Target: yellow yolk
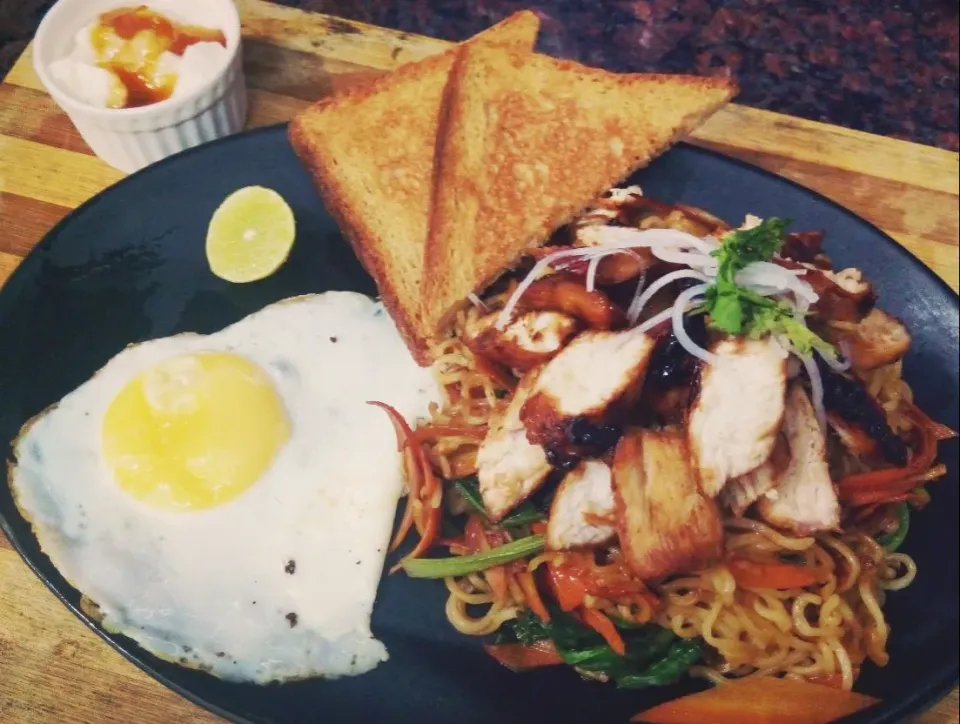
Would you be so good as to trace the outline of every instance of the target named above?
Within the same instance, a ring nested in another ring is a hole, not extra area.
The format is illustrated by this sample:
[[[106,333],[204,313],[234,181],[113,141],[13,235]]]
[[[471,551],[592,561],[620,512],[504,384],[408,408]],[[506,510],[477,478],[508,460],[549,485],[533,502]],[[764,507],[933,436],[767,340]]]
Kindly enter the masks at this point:
[[[170,510],[192,510],[213,507],[240,495],[260,478],[291,433],[283,402],[263,369],[244,358],[230,353],[202,352],[174,357],[145,370],[130,381],[112,401],[104,417],[102,432],[103,454],[121,489],[150,506]]]

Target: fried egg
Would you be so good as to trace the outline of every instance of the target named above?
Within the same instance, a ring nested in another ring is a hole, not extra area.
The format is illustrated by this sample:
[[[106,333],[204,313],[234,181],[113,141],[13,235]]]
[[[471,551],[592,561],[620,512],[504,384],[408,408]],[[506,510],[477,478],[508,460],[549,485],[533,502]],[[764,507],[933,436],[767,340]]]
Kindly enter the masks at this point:
[[[127,636],[155,655],[231,680],[263,683],[319,676],[332,677],[364,673],[388,658],[385,646],[370,632],[371,615],[403,479],[389,418],[366,401],[383,400],[411,420],[425,415],[441,394],[428,369],[417,367],[383,306],[358,293],[330,292],[276,303],[210,336],[185,334],[132,345],[113,357],[95,376],[26,425],[15,445],[10,481],[18,507],[31,524],[43,550],[66,579],[96,605],[102,627]]]

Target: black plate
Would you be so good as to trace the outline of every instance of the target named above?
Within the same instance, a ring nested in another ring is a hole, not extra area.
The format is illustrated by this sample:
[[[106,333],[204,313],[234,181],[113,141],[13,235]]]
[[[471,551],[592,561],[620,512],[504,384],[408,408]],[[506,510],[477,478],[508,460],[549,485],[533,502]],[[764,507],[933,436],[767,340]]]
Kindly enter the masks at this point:
[[[376,292],[314,193],[308,177],[287,144],[283,127],[273,127],[211,144],[164,161],[126,179],[79,208],[53,230],[12,275],[0,295],[0,440],[11,441],[25,420],[74,389],[128,343],[185,331],[213,332],[283,297],[335,289]],[[513,675],[482,654],[477,639],[456,634],[443,616],[445,591],[441,582],[409,580],[398,574],[381,583],[372,625],[389,649],[392,658],[368,675],[331,682],[316,681],[262,687],[232,684],[155,659],[124,637],[100,634],[137,665],[183,695],[232,720],[255,722],[481,722],[624,723],[637,710],[692,690],[693,684],[646,692],[628,692],[580,681],[572,671],[556,669]],[[880,289],[883,307],[902,318],[915,335],[905,370],[922,409],[955,429],[958,425],[958,299],[937,277],[873,226],[814,193],[762,171],[705,151],[680,145],[636,177],[648,194],[662,200],[688,202],[735,222],[748,213],[796,218],[800,227],[827,229],[827,248],[838,264],[860,266]],[[908,590],[890,595],[887,613],[892,623],[891,662],[884,670],[867,665],[857,689],[882,697],[884,704],[850,721],[893,722],[932,703],[958,680],[958,536],[957,447],[954,441],[941,449],[951,469],[946,479],[932,486],[933,504],[917,516],[905,549],[918,560],[920,574]],[[275,276],[254,284],[232,285],[211,275],[204,258],[203,239],[212,212],[232,190],[255,183],[274,188],[288,200],[297,215],[298,240],[290,260]],[[13,504],[8,487],[0,485],[0,526],[36,573],[79,617],[78,594],[51,565]]]

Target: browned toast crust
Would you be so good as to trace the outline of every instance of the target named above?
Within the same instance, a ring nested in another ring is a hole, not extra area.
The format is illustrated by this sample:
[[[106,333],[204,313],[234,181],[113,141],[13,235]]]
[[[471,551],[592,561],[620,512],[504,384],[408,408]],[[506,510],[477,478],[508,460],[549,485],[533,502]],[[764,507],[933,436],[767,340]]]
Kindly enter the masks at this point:
[[[479,45],[460,47],[451,82],[448,126],[442,140],[429,235],[424,260],[422,313],[426,324],[438,334],[470,293],[480,292],[530,249],[543,244],[554,229],[566,223],[602,193],[642,167],[707,118],[734,95],[737,86],[730,80],[688,76],[617,74],[529,52]]]
[[[287,133],[291,144],[310,174],[326,206],[380,291],[381,297],[418,364],[429,365],[432,330],[424,323],[421,311],[423,260],[432,198],[434,157],[444,115],[446,88],[456,57],[457,48],[401,67],[391,73],[317,103],[294,118]],[[526,11],[517,13],[466,42],[504,43],[529,48],[533,45],[540,22],[536,15]],[[349,167],[360,150],[364,175]]]

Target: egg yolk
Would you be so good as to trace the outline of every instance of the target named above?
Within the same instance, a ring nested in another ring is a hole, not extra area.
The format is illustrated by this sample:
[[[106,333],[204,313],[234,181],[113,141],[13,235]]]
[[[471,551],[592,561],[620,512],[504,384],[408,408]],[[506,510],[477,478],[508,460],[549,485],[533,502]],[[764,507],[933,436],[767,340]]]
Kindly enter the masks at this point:
[[[131,380],[109,404],[102,426],[102,450],[107,463],[121,489],[147,505],[166,510],[192,510],[208,508],[229,501],[244,492],[261,477],[290,435],[290,426],[283,403],[266,373],[251,361],[230,353],[203,352],[173,357],[147,369]]]

